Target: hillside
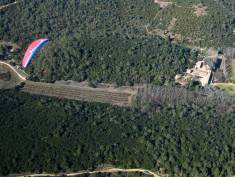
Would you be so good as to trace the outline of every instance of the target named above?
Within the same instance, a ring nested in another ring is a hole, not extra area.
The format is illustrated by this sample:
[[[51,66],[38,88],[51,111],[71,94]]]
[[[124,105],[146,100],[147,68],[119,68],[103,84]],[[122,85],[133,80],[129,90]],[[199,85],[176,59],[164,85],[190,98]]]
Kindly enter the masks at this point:
[[[92,170],[103,164],[110,164],[117,167],[128,168],[142,168],[151,170],[157,172],[165,173],[184,177],[193,176],[214,177],[229,176],[235,173],[234,164],[234,149],[235,112],[223,113],[219,113],[213,105],[188,104],[168,105],[163,106],[160,110],[146,113],[137,110],[126,108],[113,107],[105,104],[76,102],[36,96],[31,96],[24,94],[11,91],[0,91],[1,96],[0,99],[0,155],[1,159],[0,164],[0,175],[12,173],[32,172],[30,173],[50,172],[54,173],[68,171]]]
[[[63,176],[69,173],[79,172],[84,177],[142,177],[146,176],[175,177],[229,177],[235,175],[235,97],[232,83],[222,83],[223,92],[210,85],[203,88],[197,80],[207,72],[207,84],[212,76],[208,62],[216,70],[215,54],[225,51],[231,55],[228,60],[234,56],[235,26],[235,0],[19,0],[1,0],[0,7],[0,176],[34,174],[59,174]],[[39,38],[48,38],[49,42],[44,45],[26,69],[20,67],[21,60],[29,43]],[[185,78],[188,84],[182,87],[175,83],[175,76],[181,76],[188,69],[187,73],[193,74],[195,67],[199,74]],[[224,72],[228,69],[228,81],[235,81],[235,65],[227,66],[224,62]],[[116,169],[129,169],[100,174],[100,170],[104,170],[109,167]],[[194,63],[205,58],[205,62]],[[201,70],[205,63],[207,70]],[[218,75],[223,73],[219,68]],[[93,175],[89,172],[99,172]]]
[[[41,53],[38,61],[31,66],[27,72],[31,74],[31,80],[42,80],[51,81],[64,79],[65,80],[70,79],[78,81],[89,80],[95,82],[105,82],[114,83],[118,85],[132,85],[135,83],[152,83],[160,85],[173,83],[175,73],[180,73],[193,62],[197,59],[197,53],[193,52],[188,48],[183,46],[187,45],[201,47],[231,47],[235,38],[233,34],[234,23],[233,18],[233,11],[234,1],[228,1],[224,2],[215,0],[187,2],[178,0],[172,1],[166,8],[161,8],[158,4],[151,0],[145,0],[139,1],[131,0],[127,1],[123,0],[106,1],[82,0],[63,1],[37,0],[25,0],[0,12],[0,39],[14,42],[22,46],[20,53],[17,58],[22,58],[26,46],[33,40],[40,37],[48,37],[51,41]]]
[[[173,4],[170,5],[160,11],[149,24],[149,28],[156,29],[160,29],[171,32],[175,35],[177,40],[183,43],[186,43],[193,46],[206,47],[225,47],[234,46],[235,34],[232,32],[235,27],[234,15],[235,1],[231,0],[222,1],[218,0],[195,0],[191,1],[177,0],[172,0]]]
[[[1,30],[0,35],[2,39],[13,41],[25,45],[37,37],[42,36],[47,36],[53,39],[58,39],[63,34],[67,35],[72,33],[78,35],[86,35],[92,38],[119,35],[130,38],[135,37],[142,37],[147,36],[145,26],[149,24],[153,28],[158,28],[166,30],[173,18],[176,19],[175,25],[171,26],[170,31],[174,32],[180,35],[184,42],[188,43],[191,38],[191,43],[202,47],[209,46],[219,47],[224,46],[231,46],[235,36],[233,35],[234,21],[234,12],[235,2],[232,0],[221,1],[217,0],[196,0],[192,1],[172,0],[170,5],[161,9],[159,5],[152,0],[145,0],[139,1],[131,0],[127,1],[123,0],[104,1],[84,0],[60,1],[40,0],[26,0],[14,7],[9,8],[1,12],[0,21]],[[198,15],[195,14],[196,9],[206,12]],[[13,1],[5,0],[2,4]],[[12,20],[17,17],[18,20]]]
[[[31,75],[33,80],[43,79],[47,81],[64,80],[70,79],[79,81],[88,80],[98,82],[105,82],[114,83],[118,85],[131,85],[145,82],[163,85],[173,81],[176,72],[182,72],[197,57],[197,53],[191,52],[188,48],[173,44],[168,41],[157,36],[150,36],[145,33],[145,24],[149,23],[153,16],[160,8],[151,1],[141,1],[137,3],[133,1],[38,1],[27,1],[27,0],[1,12],[0,21],[0,37],[6,41],[14,41],[22,46],[21,54],[17,58],[22,58],[24,50],[28,43],[36,38],[43,37],[48,37],[51,41],[42,52],[37,63],[27,70]],[[172,68],[169,70],[169,64]],[[16,18],[20,20],[12,20]]]

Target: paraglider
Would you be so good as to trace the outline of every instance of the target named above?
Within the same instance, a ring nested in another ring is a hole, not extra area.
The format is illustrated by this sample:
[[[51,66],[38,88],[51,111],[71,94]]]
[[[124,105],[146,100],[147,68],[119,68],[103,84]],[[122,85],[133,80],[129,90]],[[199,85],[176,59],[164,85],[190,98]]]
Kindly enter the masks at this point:
[[[31,43],[26,51],[26,52],[22,61],[22,67],[25,68],[29,65],[30,62],[33,58],[37,51],[41,49],[41,47],[45,45],[49,40],[47,39],[37,39],[37,40]]]

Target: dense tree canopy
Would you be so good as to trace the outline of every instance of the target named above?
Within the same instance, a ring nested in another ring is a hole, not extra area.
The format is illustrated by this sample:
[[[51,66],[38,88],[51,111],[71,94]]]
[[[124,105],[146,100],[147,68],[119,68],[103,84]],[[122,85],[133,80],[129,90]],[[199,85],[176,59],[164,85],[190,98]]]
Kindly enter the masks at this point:
[[[151,1],[136,2],[122,1],[42,1],[25,1],[19,4],[14,8],[2,12],[0,26],[1,24],[0,35],[5,40],[11,40],[20,43],[24,46],[36,38],[48,36],[51,41],[46,48],[48,50],[43,50],[37,63],[34,67],[28,68],[33,80],[44,79],[47,81],[51,81],[63,79],[66,80],[70,79],[80,81],[86,80],[115,83],[119,85],[131,85],[135,83],[141,83],[145,82],[159,84],[170,83],[174,78],[175,73],[182,72],[189,64],[191,60],[196,60],[197,54],[184,47],[173,44],[157,36],[153,37],[145,34],[144,24],[150,20],[154,11],[160,10],[158,6],[153,6]],[[17,15],[18,20],[11,23],[10,19]],[[24,54],[22,49],[22,54],[19,58]],[[18,11],[21,11],[20,15]]]
[[[28,70],[31,74],[32,78],[37,79],[35,78],[45,79],[46,81],[61,80],[61,79],[66,80],[70,79],[79,81],[88,80],[102,82],[108,82],[115,83],[118,85],[131,85],[135,83],[145,83],[145,82],[158,84],[162,84],[173,81],[175,73],[181,72],[197,57],[197,53],[193,53],[188,49],[169,43],[162,39],[158,38],[138,38],[132,39],[116,37],[96,38],[92,39],[86,36],[77,37],[73,36],[50,42],[40,56]]]
[[[18,4],[1,11],[0,14],[0,38],[4,40],[16,42],[22,46],[21,55],[17,58],[22,58],[23,53],[28,43],[37,38],[48,37],[51,41],[46,51],[44,49],[37,65],[29,69],[33,79],[43,79],[50,81],[61,79],[86,80],[93,80],[103,82],[110,82],[122,85],[137,83],[149,82],[157,84],[166,84],[174,80],[174,75],[184,70],[190,64],[189,60],[196,60],[196,56],[188,49],[170,42],[155,35],[148,35],[146,31],[146,25],[151,29],[159,28],[166,29],[173,17],[178,18],[174,28],[174,33],[179,33],[186,38],[200,39],[200,46],[231,46],[234,40],[232,33],[233,25],[230,6],[233,6],[233,2],[229,1],[217,3],[196,0],[195,4],[201,3],[207,7],[208,15],[204,17],[199,18],[194,15],[192,7],[195,3],[178,0],[173,2],[179,5],[174,5],[164,10],[151,0],[145,0],[139,1],[131,0],[127,1],[123,0],[106,1],[102,0],[75,0],[65,1],[59,0],[55,1],[47,0],[25,0]],[[45,63],[43,59],[47,59]]]
[[[111,164],[118,167],[133,168],[145,168],[164,173],[175,175],[198,177],[203,176],[228,176],[235,173],[234,164],[234,154],[235,112],[220,114],[212,106],[188,105],[165,106],[158,112],[141,113],[140,111],[123,108],[114,107],[104,104],[67,101],[41,97],[32,97],[26,94],[18,93],[10,91],[1,91],[0,104],[0,155],[1,159],[0,164],[0,174],[27,172],[40,172],[45,171],[50,172],[71,171],[75,171],[94,168],[102,164]]]
[[[117,167],[130,168],[143,168],[172,176],[193,177],[223,177],[235,175],[235,118],[235,111],[223,112],[219,110],[220,106],[209,103],[205,104],[200,103],[200,99],[190,102],[184,100],[183,96],[189,96],[186,91],[179,94],[179,89],[172,89],[177,92],[162,92],[158,91],[166,89],[155,89],[155,92],[142,93],[141,97],[136,98],[137,108],[123,108],[104,104],[69,101],[30,95],[15,91],[0,91],[0,176],[16,173],[29,172],[66,172],[93,169],[99,166],[110,164]],[[182,44],[188,44],[203,47],[226,47],[234,45],[234,0],[221,1],[217,0],[198,0],[192,1],[174,0],[172,5],[164,9],[151,0],[25,0],[13,6],[0,10],[0,40],[18,43],[21,47],[20,53],[11,53],[8,48],[0,43],[0,57],[7,59],[6,54],[20,61],[28,44],[38,38],[47,37],[51,40],[38,54],[26,72],[30,73],[30,80],[52,82],[58,80],[72,80],[81,81],[85,80],[114,83],[118,85],[132,85],[138,83],[152,83],[160,85],[165,85],[172,90],[168,85],[174,85],[174,77],[176,73],[182,72],[197,59],[198,53]],[[181,44],[176,44],[169,39],[164,39],[155,34],[148,34],[146,27],[152,31],[162,29],[165,33],[173,18],[177,19],[171,30],[183,37]],[[199,4],[207,8],[207,16],[197,17],[193,14],[193,6]],[[165,102],[160,105],[152,99],[160,95]],[[14,0],[1,0],[0,5],[14,2]],[[200,88],[189,87],[193,90],[200,90]],[[183,101],[174,101],[177,97]],[[151,107],[152,102],[157,107]],[[106,176],[101,173],[96,176]],[[199,95],[192,93],[195,98]]]
[[[171,6],[167,8],[160,11],[155,18],[151,22],[149,27],[152,28],[168,29],[170,25],[173,18],[176,19],[176,23],[172,27],[171,32],[178,34],[183,42],[195,46],[206,47],[225,47],[234,46],[235,37],[233,34],[233,30],[235,25],[234,20],[234,16],[235,0],[228,0],[224,1],[218,0],[195,0],[191,1],[179,0],[172,0],[176,4]],[[205,15],[197,16],[194,14],[195,10],[195,6],[205,7]]]
[[[0,12],[0,35],[2,39],[9,40],[25,45],[30,41],[38,37],[47,36],[54,39],[59,38],[62,33],[68,34],[72,33],[86,35],[93,37],[108,36],[118,34],[122,36],[135,37],[146,36],[145,26],[148,25],[159,28],[166,29],[173,17],[177,19],[176,25],[173,31],[182,35],[185,39],[189,37],[196,41],[200,38],[200,42],[195,45],[220,47],[223,46],[232,46],[234,39],[233,33],[234,21],[233,11],[235,6],[234,0],[218,1],[220,0],[197,0],[191,1],[177,0],[173,0],[174,5],[166,9],[161,9],[159,5],[152,0],[143,0],[139,1],[133,0],[114,0],[110,1],[106,0],[72,0],[68,1],[60,0],[55,1],[47,0],[25,0],[16,6],[13,6]],[[207,15],[199,18],[194,15],[193,5],[197,5],[200,4],[207,7]],[[5,4],[13,0],[5,0],[0,3]]]
[[[14,0],[1,0],[0,5],[4,5],[15,2]]]

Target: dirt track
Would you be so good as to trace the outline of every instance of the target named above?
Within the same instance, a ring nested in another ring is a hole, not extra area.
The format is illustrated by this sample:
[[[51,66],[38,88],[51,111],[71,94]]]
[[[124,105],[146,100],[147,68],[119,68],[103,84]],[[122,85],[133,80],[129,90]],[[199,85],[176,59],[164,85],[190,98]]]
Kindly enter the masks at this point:
[[[0,6],[0,10],[4,9],[17,4],[23,1],[24,0],[19,0],[17,1],[16,1],[12,3],[7,4],[2,6]]]
[[[19,3],[20,1],[15,1],[16,2],[10,3],[10,4],[6,4],[6,5],[0,6],[0,10],[10,7],[9,7]],[[22,0],[21,0],[22,1]]]
[[[11,69],[19,78],[20,79],[23,81],[25,81],[27,76],[26,73],[25,73],[22,71],[21,71],[15,67],[6,62],[2,61],[0,61],[0,65],[4,65]]]
[[[113,168],[106,168],[108,169],[104,169],[92,171],[82,171],[75,173],[70,173],[54,174],[34,174],[19,176],[20,177],[46,177],[51,176],[49,177],[64,176],[77,176],[86,174],[90,174],[105,173],[116,173],[120,172],[133,173],[143,173],[143,174],[155,177],[160,177],[159,175],[149,170],[141,169],[129,169]]]

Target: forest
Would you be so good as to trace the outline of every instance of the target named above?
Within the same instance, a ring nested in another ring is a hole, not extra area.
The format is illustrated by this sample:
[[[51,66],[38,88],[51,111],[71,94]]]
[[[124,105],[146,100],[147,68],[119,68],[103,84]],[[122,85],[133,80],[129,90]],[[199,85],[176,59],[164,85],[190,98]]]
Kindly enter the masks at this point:
[[[173,83],[175,73],[181,72],[195,60],[197,59],[197,53],[185,47],[177,45],[159,37],[147,36],[143,30],[144,23],[148,21],[153,12],[159,9],[159,6],[153,6],[150,1],[139,2],[136,6],[133,1],[131,7],[130,2],[104,1],[25,1],[17,5],[14,11],[10,9],[2,12],[0,35],[5,41],[12,40],[20,44],[25,48],[30,41],[36,38],[43,37],[47,37],[51,40],[38,56],[36,63],[33,63],[27,71],[31,75],[31,79],[36,81],[43,80],[50,82],[57,80],[74,80],[79,81],[88,80],[92,82],[107,82],[119,85],[132,85],[135,83],[153,83],[161,85],[166,84]],[[11,18],[16,15],[19,19],[10,24]],[[21,50],[21,54],[16,58],[22,58],[24,50]],[[29,10],[34,8],[35,11]],[[127,7],[130,9],[123,9]],[[18,12],[21,11],[20,16]]]
[[[1,142],[0,147],[0,174],[3,175],[26,172],[66,172],[84,170],[88,169],[91,170],[106,164],[124,168],[143,168],[172,176],[209,177],[223,177],[235,174],[234,147],[235,137],[233,136],[235,132],[235,111],[222,113],[217,111],[213,105],[187,104],[167,104],[156,111],[141,112],[136,108],[123,108],[112,106],[105,104],[69,101],[37,96],[33,96],[15,91],[0,91],[0,138]]]
[[[80,81],[87,80],[95,82],[106,82],[118,85],[132,85],[135,83],[152,83],[161,85],[169,83],[174,83],[174,79],[175,73],[183,72],[197,57],[197,52],[192,52],[188,49],[169,43],[162,39],[149,37],[144,39],[139,38],[132,40],[129,39],[116,37],[98,38],[91,39],[87,36],[75,37],[67,38],[56,41],[52,41],[45,49],[35,62],[27,70],[31,75],[31,79],[36,81],[42,79],[48,82],[58,80],[73,80]],[[60,48],[57,47],[60,43]]]
[[[235,36],[233,35],[234,21],[234,17],[233,13],[235,6],[235,2],[232,0],[221,1],[217,0],[197,0],[191,1],[177,0],[173,0],[174,5],[166,9],[161,9],[159,5],[150,0],[143,0],[139,1],[131,0],[127,1],[123,0],[72,0],[68,1],[60,0],[55,1],[47,0],[24,0],[16,6],[7,9],[0,12],[0,33],[1,39],[12,41],[24,46],[37,37],[47,36],[53,39],[58,39],[63,34],[89,35],[91,38],[102,37],[119,34],[124,37],[146,37],[145,25],[149,25],[156,28],[162,28],[168,26],[173,17],[177,19],[177,23],[173,32],[179,33],[185,38],[189,37],[196,39],[201,38],[200,43],[194,43],[202,47],[217,47],[232,46]],[[193,13],[192,5],[202,4],[207,7],[207,15],[199,18],[197,18]],[[6,4],[14,0],[3,0],[0,4]],[[19,20],[13,20],[17,18]]]
[[[25,0],[13,7],[0,11],[0,38],[6,41],[11,41],[19,44],[22,48],[19,55],[14,57],[19,60],[22,56],[28,44],[36,38],[47,37],[51,40],[44,49],[39,53],[36,61],[28,68],[27,72],[31,74],[31,79],[36,81],[43,80],[48,82],[52,82],[56,80],[74,80],[79,81],[88,80],[92,82],[106,82],[118,85],[132,85],[135,83],[152,83],[160,85],[170,85],[174,84],[174,77],[176,73],[180,73],[197,60],[198,54],[197,52],[188,48],[183,44],[172,44],[171,40],[164,39],[155,35],[148,35],[145,28],[148,24],[150,28],[166,28],[174,15],[178,19],[174,31],[176,33],[184,34],[188,37],[199,39],[199,36],[204,36],[199,46],[215,46],[213,47],[231,46],[234,40],[232,33],[233,23],[230,13],[231,7],[235,4],[231,1],[221,2],[223,6],[223,10],[219,10],[221,4],[204,1],[195,1],[196,4],[201,3],[208,6],[208,16],[201,18],[195,18],[191,9],[185,12],[174,6],[165,11],[155,4],[150,0],[145,0],[139,1],[131,0],[127,1],[123,0],[106,1],[96,0],[75,0],[65,1],[59,0],[55,1],[47,0]],[[184,7],[192,6],[192,3],[177,0],[176,3]],[[156,14],[160,14],[159,18],[155,18]],[[189,26],[181,26],[186,24]]]
[[[1,0],[0,4],[1,6],[4,5],[15,2],[14,0]]]
[[[216,47],[214,48],[234,46],[235,37],[233,34],[233,30],[235,26],[234,12],[235,6],[235,1],[231,0],[222,1],[218,0],[195,0],[191,1],[179,0],[174,0],[175,4],[165,9],[162,9],[157,15],[155,19],[151,22],[149,27],[154,29],[155,28],[166,29],[170,25],[170,21],[174,18],[177,20],[171,31],[176,34],[178,34],[181,39],[180,41],[188,44],[193,46],[208,47]],[[205,15],[197,16],[194,14],[195,10],[193,7],[200,5],[201,7],[205,7]]]
[[[225,177],[235,175],[235,111],[222,106],[228,104],[226,95],[216,92],[217,98],[209,92],[200,92],[202,88],[191,83],[186,90],[174,86],[174,77],[176,73],[182,73],[186,68],[191,67],[199,57],[199,53],[187,45],[192,45],[202,47],[232,47],[235,37],[232,33],[235,23],[232,13],[234,9],[234,0],[221,1],[217,0],[197,0],[193,1],[175,0],[173,5],[165,9],[161,8],[151,0],[24,0],[16,5],[0,10],[0,40],[18,44],[22,48],[14,53],[10,53],[8,48],[0,44],[0,59],[9,59],[13,58],[19,62],[23,55],[28,44],[38,38],[49,38],[50,42],[39,52],[35,59],[25,71],[30,74],[30,80],[50,82],[62,80],[88,81],[92,84],[100,82],[111,83],[118,86],[123,85],[131,86],[139,83],[154,84],[145,90],[139,92],[135,105],[129,109],[106,104],[72,101],[40,96],[35,96],[20,92],[19,87],[14,90],[0,90],[0,176],[5,176],[11,174],[21,174],[26,172],[39,173],[75,172],[82,170],[91,170],[105,166],[111,166],[123,168],[143,168],[162,174],[167,174],[171,177],[175,176],[190,177]],[[151,30],[158,28],[165,31],[173,17],[178,18],[172,32],[182,35],[184,39],[177,44],[170,39],[165,39],[153,34],[149,35],[146,31],[146,25]],[[196,3],[207,7],[207,15],[199,18],[193,15],[192,6]],[[1,0],[0,6],[14,2],[14,0]],[[113,174],[97,174],[96,176],[116,176]],[[198,39],[189,43],[188,38]],[[131,176],[131,174],[119,174],[119,176]],[[208,95],[216,99],[207,100]],[[144,176],[140,174],[132,174],[132,176]]]

